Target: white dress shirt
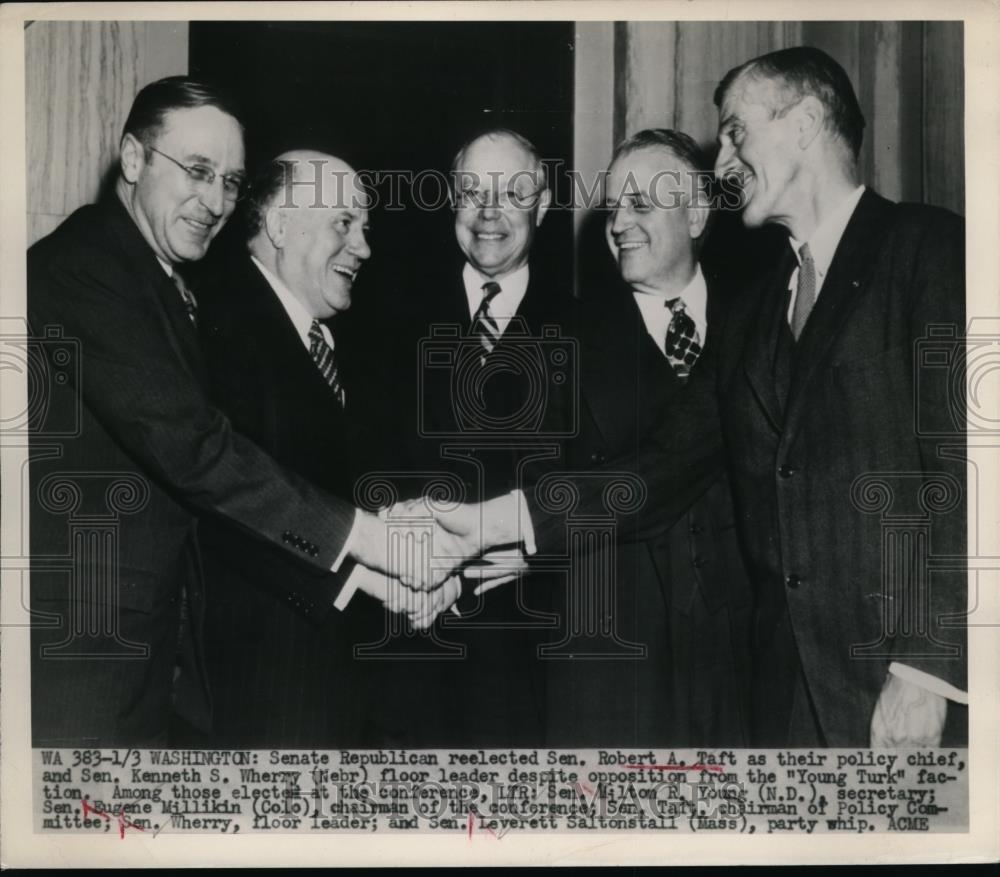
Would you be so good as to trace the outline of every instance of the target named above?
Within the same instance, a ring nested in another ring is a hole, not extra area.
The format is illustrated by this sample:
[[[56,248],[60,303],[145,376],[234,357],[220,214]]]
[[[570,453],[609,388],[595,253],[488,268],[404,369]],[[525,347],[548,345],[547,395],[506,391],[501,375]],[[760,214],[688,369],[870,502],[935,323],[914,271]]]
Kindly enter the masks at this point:
[[[673,310],[666,306],[666,302],[679,298],[683,300],[686,312],[694,322],[701,345],[704,346],[707,330],[707,287],[700,266],[696,265],[694,275],[689,283],[677,297],[637,291],[632,292],[647,331],[656,344],[661,353],[666,356],[665,344],[667,331],[673,316]]]
[[[491,281],[498,283],[502,290],[490,301],[489,310],[497,324],[500,335],[504,333],[511,320],[516,314],[526,292],[529,280],[529,268],[527,264],[501,279],[490,278],[481,274],[467,262],[463,269],[462,278],[466,294],[469,314],[470,325],[484,298],[483,285]]]
[[[314,319],[306,310],[302,304],[275,275],[271,272],[255,257],[251,256],[251,260],[260,271],[274,292],[292,323],[307,350],[311,350],[311,341],[309,334]],[[327,326],[320,322],[320,329],[328,345],[334,349],[333,338]]]

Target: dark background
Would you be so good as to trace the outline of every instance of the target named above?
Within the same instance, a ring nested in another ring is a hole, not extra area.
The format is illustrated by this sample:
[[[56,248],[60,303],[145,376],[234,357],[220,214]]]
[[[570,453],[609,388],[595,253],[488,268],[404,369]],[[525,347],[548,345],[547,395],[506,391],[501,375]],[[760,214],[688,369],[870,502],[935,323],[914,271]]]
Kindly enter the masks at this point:
[[[535,143],[545,159],[571,165],[573,146],[573,22],[245,22],[191,22],[189,67],[193,77],[211,80],[233,94],[242,106],[247,128],[248,169],[290,148],[315,148],[343,158],[357,169],[447,172],[459,146],[484,127],[502,126],[514,129]],[[416,209],[404,188],[401,210],[374,209],[370,218],[372,257],[358,277],[349,320],[375,319],[431,267],[457,254],[450,207],[430,211]],[[567,210],[551,210],[534,245],[572,264],[572,213]],[[237,217],[221,234],[207,261],[219,261],[241,243],[242,224]],[[558,188],[567,185],[562,173],[551,180]],[[436,197],[435,186],[428,184],[426,197]]]

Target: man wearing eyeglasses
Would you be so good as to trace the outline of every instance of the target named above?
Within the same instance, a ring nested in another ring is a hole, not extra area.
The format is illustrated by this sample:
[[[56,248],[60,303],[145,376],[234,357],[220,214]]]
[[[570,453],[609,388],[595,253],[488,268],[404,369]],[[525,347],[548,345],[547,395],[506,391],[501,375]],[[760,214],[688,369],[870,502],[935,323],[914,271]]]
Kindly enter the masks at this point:
[[[32,732],[35,746],[156,746],[171,742],[170,727],[208,729],[212,708],[200,650],[204,600],[196,541],[196,514],[218,515],[285,552],[288,561],[329,573],[348,559],[388,572],[386,525],[289,472],[239,433],[208,399],[197,335],[197,305],[177,269],[202,258],[236,206],[244,175],[243,129],[229,100],[211,88],[182,76],[148,84],[136,97],[121,138],[120,172],[112,197],[79,210],[28,252],[28,313],[38,374],[52,375],[38,404],[51,419],[78,421],[72,436],[52,439],[38,432],[32,445]],[[342,578],[323,574],[304,589],[302,576],[276,582],[291,605],[307,616],[324,617],[343,588]],[[425,573],[395,569],[416,585],[436,584],[438,572]],[[79,361],[67,370],[60,337],[77,346]],[[463,546],[436,540],[435,553],[467,554]]]
[[[522,356],[546,326],[558,324],[566,313],[571,269],[569,259],[554,258],[550,239],[541,253],[534,248],[552,199],[540,153],[528,139],[509,129],[492,129],[469,140],[458,150],[451,165],[455,250],[438,254],[407,294],[405,304],[412,312],[410,337],[400,360],[400,378],[420,410],[403,426],[412,438],[416,422],[422,434],[416,439],[413,468],[426,472],[446,472],[462,481],[469,499],[511,490],[518,478],[518,462],[530,453],[525,445],[542,439],[532,427],[517,424],[519,412],[531,411],[539,390]],[[512,582],[477,598],[471,580],[459,605],[463,617],[443,616],[434,632],[449,644],[461,646],[465,654],[435,653],[438,659],[394,673],[394,661],[384,666],[393,694],[383,699],[387,717],[386,738],[396,745],[537,745],[541,739],[541,675],[534,664],[535,627],[545,621],[531,611],[529,592],[537,592],[537,575],[530,583]],[[431,338],[435,329],[454,332],[443,343],[454,355],[447,368],[421,356],[420,341]],[[419,708],[428,688],[437,692],[433,713]],[[403,705],[410,696],[417,699],[413,707]],[[424,724],[414,725],[413,716],[420,716]]]

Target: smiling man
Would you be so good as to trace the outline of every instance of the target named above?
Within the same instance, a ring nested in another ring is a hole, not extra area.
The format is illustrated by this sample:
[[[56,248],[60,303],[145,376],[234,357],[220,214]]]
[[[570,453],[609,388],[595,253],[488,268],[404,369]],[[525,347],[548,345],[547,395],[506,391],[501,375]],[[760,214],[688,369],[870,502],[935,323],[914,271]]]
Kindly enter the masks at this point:
[[[224,518],[316,573],[311,579],[280,577],[274,583],[302,613],[323,618],[342,590],[343,580],[331,574],[347,557],[384,570],[388,565],[385,524],[286,469],[238,432],[209,398],[197,335],[198,307],[178,269],[202,258],[233,211],[244,187],[243,130],[232,106],[220,92],[187,77],[171,77],[146,85],[135,98],[120,141],[119,174],[113,194],[99,203],[82,207],[27,253],[29,350],[38,374],[54,376],[38,401],[47,416],[75,427],[50,436],[42,429],[33,436],[31,512],[32,700],[32,741],[39,746],[156,746],[171,742],[171,727],[209,728],[212,714],[202,651],[205,598],[196,543],[197,514]],[[293,258],[319,316],[347,306],[352,276],[366,255],[363,212],[320,228],[309,221],[275,222],[275,232],[316,258]],[[327,383],[337,374],[320,334],[316,341]]]
[[[247,208],[247,251],[221,261],[202,294],[199,324],[212,398],[237,429],[286,466],[338,496],[352,497],[358,449],[364,446],[353,414],[363,403],[350,388],[336,342],[334,317],[350,309],[355,278],[372,253],[367,242],[369,201],[353,169],[339,159],[316,151],[298,150],[279,155],[256,174]],[[319,622],[306,618],[275,589],[276,582],[299,579],[302,591],[316,588],[323,571],[289,567],[278,553],[221,521],[204,521],[200,531],[205,573],[213,595],[206,614],[205,641],[208,671],[218,710],[209,745],[228,747],[280,746],[286,748],[364,744],[359,736],[366,697],[366,663],[352,661],[353,645],[375,637],[370,626],[382,616],[377,606],[362,596],[352,599],[350,616],[333,613]]]
[[[594,584],[608,593],[600,603],[611,608],[600,624],[633,646],[584,659],[547,661],[547,743],[556,746],[743,746],[747,742],[750,587],[737,544],[730,488],[721,462],[700,495],[673,526],[665,517],[663,530],[643,540],[625,540],[614,552],[604,549],[590,564],[602,577]],[[702,367],[702,351],[724,320],[730,294],[711,273],[708,281],[698,259],[710,215],[704,157],[695,142],[683,132],[647,128],[618,144],[606,177],[606,240],[623,282],[609,289],[585,289],[574,332],[581,345],[582,414],[577,432],[566,444],[566,467],[571,471],[590,471],[596,461],[620,457],[640,443],[661,417],[667,419],[686,393],[689,377]],[[564,600],[555,610],[563,623],[553,639],[557,643],[575,621]],[[654,493],[646,501],[654,509],[662,499]],[[683,431],[687,425],[677,417],[673,429]]]

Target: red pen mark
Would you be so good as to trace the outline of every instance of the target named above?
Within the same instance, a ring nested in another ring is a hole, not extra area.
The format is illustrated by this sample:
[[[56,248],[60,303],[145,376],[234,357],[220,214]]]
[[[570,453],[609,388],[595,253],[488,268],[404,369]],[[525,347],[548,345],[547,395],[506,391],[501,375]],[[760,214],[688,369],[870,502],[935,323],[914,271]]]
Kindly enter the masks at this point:
[[[468,831],[468,838],[471,840],[473,832],[473,814],[471,809],[468,814],[468,821],[467,825]]]
[[[662,765],[622,765],[625,769],[647,770],[657,769],[665,771],[699,771],[722,772],[722,766],[711,764],[677,765],[672,764]]]
[[[589,794],[593,795],[594,791],[592,788],[585,784],[579,783],[580,787]]]
[[[86,819],[91,813],[102,818],[107,822],[111,821],[113,815],[91,804],[88,798],[84,797],[81,802],[83,819]],[[145,829],[133,823],[126,817],[122,811],[114,816],[118,824],[120,839],[124,840],[126,828],[132,828],[139,831],[144,831]]]

